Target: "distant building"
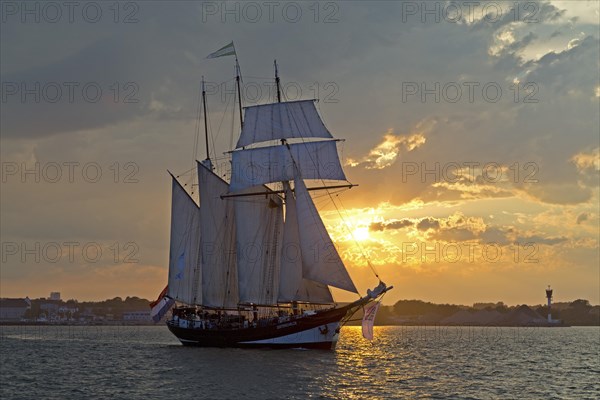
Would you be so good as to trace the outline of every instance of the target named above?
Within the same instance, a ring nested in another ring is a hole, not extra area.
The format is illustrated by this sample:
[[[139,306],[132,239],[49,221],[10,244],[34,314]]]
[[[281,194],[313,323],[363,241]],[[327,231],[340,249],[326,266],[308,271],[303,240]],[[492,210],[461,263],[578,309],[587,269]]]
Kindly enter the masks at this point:
[[[60,292],[51,292],[50,295],[49,300],[56,301],[61,301],[61,296]]]
[[[57,316],[59,308],[59,302],[55,302],[45,301],[46,302],[40,304],[40,314],[41,318],[42,316],[49,320],[53,320],[57,319]]]
[[[123,312],[123,321],[148,322],[149,322],[153,319],[151,319],[150,310],[146,311],[133,311]]]
[[[29,299],[18,299],[20,298],[13,299],[5,298],[0,300],[0,320],[7,321],[18,321],[25,317],[25,312],[30,308],[31,304]]]
[[[40,309],[44,311],[48,311],[53,313],[57,313],[59,309],[59,303],[45,302],[41,304],[40,305]]]

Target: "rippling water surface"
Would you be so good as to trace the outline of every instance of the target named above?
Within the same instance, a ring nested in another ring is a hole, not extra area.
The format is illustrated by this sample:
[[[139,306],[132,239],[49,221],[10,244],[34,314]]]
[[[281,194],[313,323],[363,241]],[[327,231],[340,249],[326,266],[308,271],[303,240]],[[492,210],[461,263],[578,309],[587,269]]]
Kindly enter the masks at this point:
[[[222,399],[347,399],[436,398],[505,399],[600,398],[600,330],[596,327],[549,328],[375,327],[376,340],[371,343],[362,339],[359,327],[344,327],[337,351],[301,350],[263,350],[194,348],[182,347],[164,326],[140,327],[1,326],[0,331],[0,399],[7,399]]]

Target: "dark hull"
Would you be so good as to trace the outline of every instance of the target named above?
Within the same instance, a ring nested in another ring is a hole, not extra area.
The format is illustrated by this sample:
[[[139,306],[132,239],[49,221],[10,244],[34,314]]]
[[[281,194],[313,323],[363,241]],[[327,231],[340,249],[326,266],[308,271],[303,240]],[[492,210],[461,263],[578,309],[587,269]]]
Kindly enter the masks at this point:
[[[258,347],[277,348],[304,348],[333,349],[339,336],[340,321],[350,312],[355,311],[358,305],[354,303],[344,307],[320,311],[313,315],[302,315],[288,321],[262,327],[254,327],[239,329],[203,329],[180,326],[176,321],[169,321],[167,325],[170,331],[185,345],[207,347],[223,347],[254,348]]]

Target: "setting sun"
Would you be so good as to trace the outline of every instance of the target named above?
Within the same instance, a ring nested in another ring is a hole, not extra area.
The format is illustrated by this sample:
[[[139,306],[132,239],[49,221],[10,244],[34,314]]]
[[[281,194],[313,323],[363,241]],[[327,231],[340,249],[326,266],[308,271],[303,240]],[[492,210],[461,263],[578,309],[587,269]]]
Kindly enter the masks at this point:
[[[365,226],[366,227],[359,227],[355,228],[352,232],[353,239],[359,241],[364,241],[370,238],[369,232],[369,228]]]

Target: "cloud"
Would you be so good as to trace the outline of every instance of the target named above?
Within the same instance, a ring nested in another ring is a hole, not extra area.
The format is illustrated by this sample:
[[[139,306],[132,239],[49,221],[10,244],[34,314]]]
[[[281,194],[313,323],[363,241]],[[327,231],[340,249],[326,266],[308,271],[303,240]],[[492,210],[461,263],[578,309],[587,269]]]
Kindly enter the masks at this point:
[[[533,201],[537,201],[548,204],[573,205],[587,202],[592,199],[593,193],[591,188],[577,182],[571,183],[550,183],[535,185],[531,185],[522,191],[524,197],[528,197]]]
[[[516,242],[522,244],[530,243],[534,244],[553,245],[563,243],[568,241],[568,238],[564,237],[544,237],[540,235],[532,235],[530,236],[517,236]]]
[[[485,243],[495,243],[499,245],[504,246],[508,245],[513,242],[512,237],[514,232],[513,228],[508,227],[494,226],[488,226],[484,232],[479,235],[480,240]]]
[[[363,167],[367,169],[383,169],[389,167],[394,164],[401,151],[402,147],[408,152],[412,151],[421,146],[427,141],[423,134],[419,133],[408,135],[395,135],[390,129],[383,137],[383,141],[374,148],[370,150],[368,154],[358,161],[350,159],[346,163],[353,167]]]
[[[424,218],[417,223],[416,228],[421,231],[432,230],[436,230],[440,228],[440,221],[434,218]]]
[[[494,243],[501,246],[506,246],[517,243],[523,244],[528,243],[551,246],[564,243],[570,240],[566,236],[544,233],[543,229],[532,232],[518,229],[511,225],[492,224],[477,216],[466,216],[460,210],[445,217],[426,217],[418,219],[391,219],[372,223],[370,227],[371,231],[376,232],[395,229],[396,230],[407,229],[406,235],[413,238],[418,237],[426,241],[454,242],[489,243]],[[525,219],[522,223],[531,226]]]
[[[169,79],[170,72],[161,71],[161,66],[150,61],[154,56],[155,49],[136,35],[98,39],[72,54],[50,64],[27,68],[3,75],[3,103],[1,108],[2,134],[4,138],[35,138],[114,126],[120,123],[141,118],[170,119],[193,116],[193,108],[175,95],[183,83]],[[190,68],[191,64],[181,59],[182,66]],[[173,49],[163,55],[168,58]]]
[[[588,152],[582,152],[578,153],[571,158],[571,161],[576,165],[577,169],[581,172],[587,170],[600,171],[600,147]]]
[[[466,228],[451,227],[453,228],[444,229],[434,232],[430,237],[431,239],[444,241],[449,242],[456,242],[471,241],[478,238],[477,237],[476,233]]]
[[[370,224],[369,229],[372,231],[395,230],[412,226],[416,225],[414,221],[407,219],[403,219],[399,220],[393,220],[378,222],[374,222]]]
[[[576,224],[579,225],[584,222],[588,220],[589,218],[589,213],[585,212],[578,214],[576,221]]]

